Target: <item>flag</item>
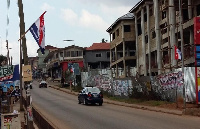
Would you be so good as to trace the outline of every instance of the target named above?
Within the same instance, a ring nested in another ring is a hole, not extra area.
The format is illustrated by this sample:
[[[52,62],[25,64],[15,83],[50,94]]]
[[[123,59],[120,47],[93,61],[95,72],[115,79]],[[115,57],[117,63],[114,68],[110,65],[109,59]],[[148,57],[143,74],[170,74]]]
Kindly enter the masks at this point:
[[[181,59],[181,55],[182,55],[181,51],[175,46],[174,45],[175,49],[175,58],[176,60]]]
[[[38,44],[41,50],[42,54],[44,54],[45,46],[45,31],[44,18],[44,14],[47,12],[45,11],[36,21],[36,22],[32,24],[32,25],[29,29],[32,34],[34,38]]]

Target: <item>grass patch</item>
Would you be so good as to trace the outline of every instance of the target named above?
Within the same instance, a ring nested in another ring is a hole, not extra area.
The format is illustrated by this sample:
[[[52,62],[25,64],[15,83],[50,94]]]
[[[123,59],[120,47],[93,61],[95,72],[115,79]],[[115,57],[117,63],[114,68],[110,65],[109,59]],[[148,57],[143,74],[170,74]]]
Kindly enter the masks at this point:
[[[168,104],[172,104],[170,102],[162,101],[149,100],[148,102],[148,100],[140,99],[129,98],[125,98],[111,97],[105,97],[105,98],[116,101],[123,102],[131,104],[136,104],[148,106],[158,106]]]

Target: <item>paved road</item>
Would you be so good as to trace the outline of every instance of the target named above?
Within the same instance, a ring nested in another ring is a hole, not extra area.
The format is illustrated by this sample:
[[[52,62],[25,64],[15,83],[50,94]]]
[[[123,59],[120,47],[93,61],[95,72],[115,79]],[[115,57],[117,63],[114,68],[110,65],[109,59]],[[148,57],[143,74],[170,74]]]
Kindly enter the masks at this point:
[[[50,88],[51,87],[45,88],[38,88],[38,82],[34,82],[32,91],[31,89],[31,94],[33,98],[33,103],[38,106],[40,111],[60,129],[196,129],[200,128],[199,124],[200,122],[200,117],[183,116],[179,116],[148,111],[113,105],[104,103],[103,106],[91,106],[79,105],[77,100],[77,96],[70,95],[54,89]]]

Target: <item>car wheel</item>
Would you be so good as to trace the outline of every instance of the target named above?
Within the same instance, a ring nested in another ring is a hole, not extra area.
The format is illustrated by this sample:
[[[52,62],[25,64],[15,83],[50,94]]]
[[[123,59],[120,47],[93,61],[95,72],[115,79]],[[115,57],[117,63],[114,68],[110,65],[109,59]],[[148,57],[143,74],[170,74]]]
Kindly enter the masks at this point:
[[[84,105],[88,105],[87,100],[85,98],[83,102]]]
[[[99,103],[99,106],[102,106],[102,103]]]

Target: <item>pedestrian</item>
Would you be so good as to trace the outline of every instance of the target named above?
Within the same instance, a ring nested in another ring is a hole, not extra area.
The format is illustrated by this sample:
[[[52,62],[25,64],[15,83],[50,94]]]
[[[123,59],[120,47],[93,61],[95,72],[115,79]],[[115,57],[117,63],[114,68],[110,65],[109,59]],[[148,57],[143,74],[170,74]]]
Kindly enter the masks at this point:
[[[3,100],[4,98],[3,90],[1,86],[0,88],[0,99]]]
[[[65,80],[63,76],[61,79],[61,87],[64,87],[64,84]]]

